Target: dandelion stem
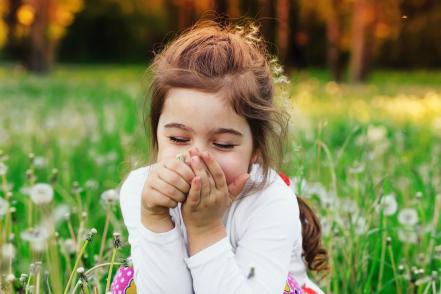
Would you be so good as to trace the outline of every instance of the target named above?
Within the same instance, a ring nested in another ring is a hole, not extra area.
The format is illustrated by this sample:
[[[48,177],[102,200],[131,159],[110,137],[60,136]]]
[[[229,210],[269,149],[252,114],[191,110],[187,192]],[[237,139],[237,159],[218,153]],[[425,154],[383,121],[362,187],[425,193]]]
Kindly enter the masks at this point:
[[[38,294],[40,293],[40,283],[41,269],[39,268],[37,269],[36,282],[35,289],[35,293]]]
[[[112,256],[111,261],[109,267],[107,278],[105,292],[103,293],[107,293],[109,291],[110,285],[111,276],[114,262],[116,256],[117,248],[114,247],[112,251]]]
[[[28,278],[25,289],[25,294],[28,294],[29,292],[29,290],[32,278],[32,271],[31,271]]]
[[[108,208],[106,215],[105,224],[101,241],[99,254],[98,257],[98,263],[100,263],[102,258],[103,253],[106,239],[108,228],[108,227],[110,220],[110,211]]]
[[[87,238],[84,242],[80,252],[79,253],[77,257],[73,268],[70,275],[64,291],[64,294],[67,294],[69,290],[70,285],[74,276],[76,275],[76,271],[82,256],[89,242],[89,241]]]
[[[397,290],[398,293],[402,293],[401,288],[401,282],[397,273],[394,257],[393,253],[393,249],[391,245],[389,245],[388,247],[389,257],[390,255],[391,264],[393,272],[395,284],[396,284]]]
[[[94,271],[99,268],[108,266],[112,264],[115,265],[121,265],[124,263],[114,262],[112,263],[110,262],[106,263],[105,263],[97,265],[91,268],[87,271],[84,273],[87,275],[89,275]]]
[[[380,269],[378,281],[378,288],[376,289],[381,289],[382,287],[382,283],[384,268],[386,248],[385,249],[386,243],[385,236],[384,231],[385,233],[386,219],[383,214],[382,217],[382,226],[381,230],[382,234],[381,239],[381,250],[380,265]]]
[[[72,223],[70,217],[67,219],[68,229],[72,239],[76,244],[76,241],[77,243],[76,238],[73,228]]]

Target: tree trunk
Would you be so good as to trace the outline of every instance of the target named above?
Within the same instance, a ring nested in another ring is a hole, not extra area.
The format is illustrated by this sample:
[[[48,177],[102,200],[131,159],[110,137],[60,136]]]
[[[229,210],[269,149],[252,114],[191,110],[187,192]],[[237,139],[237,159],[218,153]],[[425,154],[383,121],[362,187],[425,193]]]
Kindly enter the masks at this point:
[[[259,20],[262,26],[262,30],[263,36],[267,41],[274,41],[274,18],[273,14],[274,12],[272,8],[271,1],[267,0],[258,0],[259,10]]]
[[[340,50],[340,34],[341,36],[340,27],[340,23],[339,19],[338,10],[339,0],[332,0],[333,10],[327,22],[327,27],[326,25],[327,33],[327,62],[332,75],[332,79],[337,82],[341,82],[341,75]]]
[[[363,82],[367,78],[369,62],[374,40],[373,38],[372,31],[374,23],[375,12],[369,2],[369,0],[356,0],[354,4],[354,9],[352,21],[352,34],[351,55],[349,67],[350,82],[357,83]]]
[[[188,27],[188,26],[192,24],[195,16],[194,5],[192,0],[182,0],[176,2],[178,5],[178,27],[179,31],[181,31]]]
[[[279,57],[282,64],[286,61],[288,45],[289,37],[289,8],[290,0],[277,0],[277,17],[279,22],[278,25],[277,42],[279,50]]]
[[[240,17],[240,1],[236,0],[229,0],[228,3],[228,9],[227,7],[229,18],[236,18]]]
[[[32,1],[36,11],[35,20],[30,29],[29,48],[29,52],[25,64],[28,70],[38,73],[48,73],[53,67],[55,56],[55,45],[53,41],[52,42],[47,34],[47,30],[49,23],[50,0],[42,0],[38,1]]]

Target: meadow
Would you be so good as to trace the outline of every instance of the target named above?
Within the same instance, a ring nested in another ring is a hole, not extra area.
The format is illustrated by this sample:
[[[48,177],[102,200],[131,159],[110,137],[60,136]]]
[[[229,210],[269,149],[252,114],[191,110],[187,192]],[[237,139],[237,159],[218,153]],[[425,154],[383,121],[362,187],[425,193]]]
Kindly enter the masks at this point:
[[[282,170],[294,181],[296,192],[314,207],[321,220],[324,243],[331,257],[329,275],[312,275],[326,293],[441,293],[441,72],[416,71],[412,72],[376,71],[365,85],[351,85],[328,82],[328,73],[322,69],[289,73],[291,83],[286,90],[288,100],[285,106],[292,115],[290,141]],[[3,64],[0,71],[0,293],[105,293],[108,281],[119,266],[126,264],[130,252],[118,202],[118,190],[128,171],[146,164],[148,155],[148,136],[143,125],[144,89],[148,79],[143,66],[83,66],[61,65],[49,76],[30,76],[18,66]]]

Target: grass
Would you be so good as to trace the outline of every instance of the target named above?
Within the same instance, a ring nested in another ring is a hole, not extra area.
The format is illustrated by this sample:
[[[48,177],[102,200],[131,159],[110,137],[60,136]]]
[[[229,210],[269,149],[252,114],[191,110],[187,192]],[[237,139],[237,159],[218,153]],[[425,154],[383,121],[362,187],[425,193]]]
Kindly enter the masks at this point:
[[[430,293],[440,291],[441,253],[440,213],[441,207],[441,72],[375,72],[368,84],[355,86],[327,82],[327,72],[321,70],[291,73],[292,86],[288,89],[290,110],[292,117],[292,135],[284,171],[295,180],[297,190],[316,210],[322,222],[324,243],[331,256],[331,272],[327,277],[313,276],[327,293]],[[0,159],[7,171],[1,176],[0,209],[0,275],[1,291],[23,293],[26,285],[36,293],[62,293],[71,275],[71,285],[77,285],[82,276],[82,291],[97,289],[102,293],[106,287],[110,261],[114,258],[117,267],[129,254],[126,232],[117,203],[103,203],[102,193],[111,189],[117,189],[129,170],[146,164],[148,150],[147,139],[142,121],[144,73],[143,66],[61,66],[49,77],[30,76],[17,66],[3,65],[0,69]],[[30,200],[28,189],[37,183],[49,183],[54,190],[54,200],[40,207]],[[46,225],[46,235],[29,234],[29,227],[37,228],[41,223]],[[121,248],[115,249],[114,231],[121,233]],[[6,201],[9,208],[2,211],[1,207]],[[98,231],[93,237],[90,232],[93,227]],[[86,271],[77,274],[77,267]]]

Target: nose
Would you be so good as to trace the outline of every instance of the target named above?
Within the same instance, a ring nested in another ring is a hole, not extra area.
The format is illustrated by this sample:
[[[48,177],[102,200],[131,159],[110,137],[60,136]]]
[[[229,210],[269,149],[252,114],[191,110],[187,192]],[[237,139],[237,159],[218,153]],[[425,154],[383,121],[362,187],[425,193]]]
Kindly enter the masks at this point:
[[[186,153],[185,160],[186,163],[190,163],[190,160],[192,156],[197,156],[202,154],[202,149],[198,148],[198,146],[192,146],[192,147],[188,149]]]

